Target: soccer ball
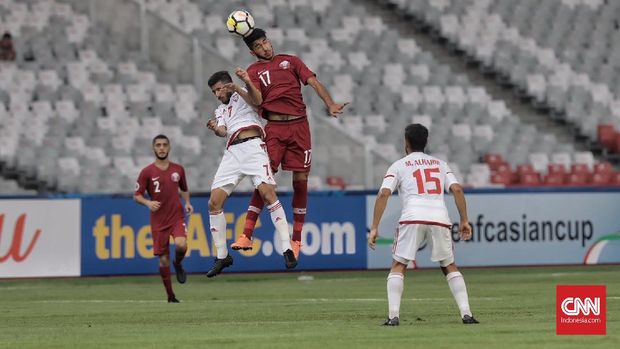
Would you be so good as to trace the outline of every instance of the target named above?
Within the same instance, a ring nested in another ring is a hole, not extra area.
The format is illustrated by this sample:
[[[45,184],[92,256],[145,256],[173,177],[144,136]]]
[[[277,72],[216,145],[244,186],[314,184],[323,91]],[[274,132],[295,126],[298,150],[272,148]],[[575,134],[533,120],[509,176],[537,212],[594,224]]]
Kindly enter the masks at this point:
[[[232,12],[228,17],[226,24],[229,32],[245,37],[251,34],[254,28],[254,20],[252,16],[249,12],[242,10],[238,10]]]

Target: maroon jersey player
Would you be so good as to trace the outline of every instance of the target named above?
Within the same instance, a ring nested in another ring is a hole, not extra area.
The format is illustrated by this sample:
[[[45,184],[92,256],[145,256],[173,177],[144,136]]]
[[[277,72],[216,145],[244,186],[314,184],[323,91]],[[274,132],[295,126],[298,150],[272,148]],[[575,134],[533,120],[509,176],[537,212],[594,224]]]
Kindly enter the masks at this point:
[[[301,246],[301,232],[305,218],[307,203],[307,184],[311,163],[311,137],[307,119],[306,108],[301,91],[301,84],[310,85],[324,102],[330,115],[335,117],[342,113],[346,104],[338,104],[333,101],[328,91],[319,81],[316,76],[304,63],[301,59],[293,55],[275,54],[271,43],[264,30],[257,28],[243,40],[258,60],[247,68],[247,72],[237,67],[236,73],[245,81],[250,80],[259,90],[249,93],[250,101],[258,110],[260,116],[267,120],[266,130],[266,143],[272,169],[275,173],[280,166],[285,170],[293,172],[293,228],[292,247],[297,259]],[[259,193],[255,190],[248,209],[244,232],[231,247],[235,249],[252,249],[251,237],[258,217],[264,205]]]
[[[168,160],[170,145],[169,139],[164,135],[158,135],[153,140],[153,148],[156,158],[155,162],[145,167],[140,173],[136,186],[134,197],[135,201],[148,207],[151,212],[150,221],[153,240],[153,247],[154,255],[159,257],[159,266],[160,274],[166,290],[169,303],[178,303],[172,288],[170,277],[169,258],[169,244],[170,236],[174,237],[175,249],[175,259],[173,264],[178,282],[185,283],[186,275],[181,263],[187,250],[185,217],[184,210],[179,197],[179,191],[185,202],[185,210],[189,215],[193,212],[184,169],[181,165],[172,162]],[[150,200],[144,197],[145,192],[149,194]]]

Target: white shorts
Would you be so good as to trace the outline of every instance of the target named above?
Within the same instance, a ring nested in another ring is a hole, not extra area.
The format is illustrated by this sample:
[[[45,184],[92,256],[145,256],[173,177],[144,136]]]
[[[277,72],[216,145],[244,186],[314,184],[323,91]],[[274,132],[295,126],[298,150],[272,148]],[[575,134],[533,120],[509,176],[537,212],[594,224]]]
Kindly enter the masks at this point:
[[[226,149],[215,176],[211,190],[219,188],[230,194],[239,183],[246,176],[250,176],[254,186],[257,187],[262,183],[266,183],[272,185],[276,185],[270,165],[264,141],[258,138],[242,143],[230,146]]]
[[[440,262],[442,268],[454,262],[453,245],[450,229],[442,226],[422,224],[401,224],[397,229],[392,250],[392,256],[394,260],[407,265],[410,261],[414,261],[418,250],[423,243],[427,241],[431,250],[431,260],[435,262]]]

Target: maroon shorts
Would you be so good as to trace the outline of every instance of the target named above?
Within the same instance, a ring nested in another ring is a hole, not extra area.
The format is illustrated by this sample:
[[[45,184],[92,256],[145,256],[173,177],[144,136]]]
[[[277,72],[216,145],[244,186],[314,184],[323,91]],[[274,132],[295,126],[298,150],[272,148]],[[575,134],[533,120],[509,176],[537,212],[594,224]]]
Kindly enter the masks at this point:
[[[157,256],[164,255],[169,253],[170,236],[175,238],[180,237],[187,238],[187,232],[185,222],[182,220],[170,226],[163,229],[157,230],[152,230],[153,242],[153,247],[154,255]]]
[[[267,149],[272,169],[275,174],[281,165],[283,170],[298,172],[309,172],[311,164],[311,139],[310,130],[307,118],[304,117],[298,120],[290,121],[269,121],[265,127]]]

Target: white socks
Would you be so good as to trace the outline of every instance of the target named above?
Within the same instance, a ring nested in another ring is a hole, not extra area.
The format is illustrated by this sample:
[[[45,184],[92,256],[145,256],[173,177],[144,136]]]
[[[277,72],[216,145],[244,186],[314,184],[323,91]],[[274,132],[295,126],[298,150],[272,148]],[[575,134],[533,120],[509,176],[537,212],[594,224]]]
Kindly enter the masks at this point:
[[[227,257],[228,253],[226,242],[226,223],[225,216],[222,210],[216,213],[211,212],[209,217],[210,223],[210,230],[212,235],[213,241],[216,247],[217,251],[217,258],[220,259]]]
[[[466,287],[463,276],[460,272],[452,272],[446,275],[446,279],[449,285],[450,289],[459,308],[461,316],[461,318],[465,315],[472,316],[468,300],[468,295]]]
[[[273,223],[275,227],[279,237],[281,241],[282,251],[292,250],[290,239],[289,231],[289,227],[286,216],[279,199],[272,204],[267,206],[269,210],[271,217]]]
[[[399,317],[399,312],[404,285],[404,274],[392,272],[388,275],[387,282],[388,305],[389,307],[389,320],[395,317]]]

